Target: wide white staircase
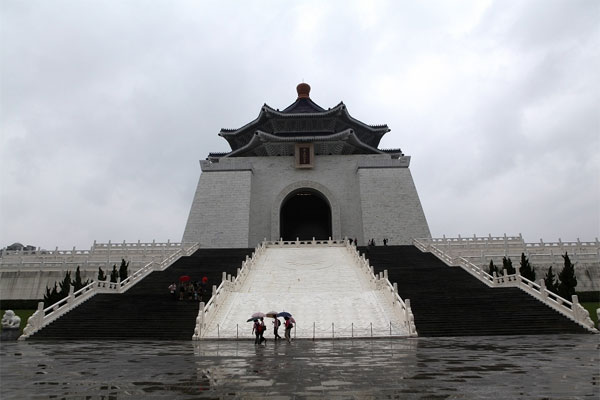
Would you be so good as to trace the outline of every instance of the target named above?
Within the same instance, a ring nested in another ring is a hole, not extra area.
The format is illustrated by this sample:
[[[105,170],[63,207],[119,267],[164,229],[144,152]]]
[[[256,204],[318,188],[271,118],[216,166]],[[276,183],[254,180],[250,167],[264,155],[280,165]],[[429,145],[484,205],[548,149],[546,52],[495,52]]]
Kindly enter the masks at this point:
[[[355,248],[342,241],[333,243],[329,241],[320,243],[310,242],[299,244],[284,242],[262,244],[251,261],[246,262],[236,279],[227,279],[207,305],[201,308],[194,339],[252,337],[252,323],[246,322],[254,312],[286,311],[292,314],[296,322],[292,337],[307,338],[407,336],[416,334],[411,328],[412,313],[384,276],[375,276],[366,261],[358,255]],[[265,337],[273,337],[272,318],[264,318],[268,328]],[[283,328],[279,333],[283,337]]]

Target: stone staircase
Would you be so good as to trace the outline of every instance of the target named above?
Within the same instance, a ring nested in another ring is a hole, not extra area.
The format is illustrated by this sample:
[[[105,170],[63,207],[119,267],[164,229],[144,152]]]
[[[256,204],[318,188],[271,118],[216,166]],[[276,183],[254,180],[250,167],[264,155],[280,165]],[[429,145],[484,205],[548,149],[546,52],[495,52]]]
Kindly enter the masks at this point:
[[[307,339],[318,338],[408,336],[409,332],[383,288],[379,287],[371,273],[359,265],[354,248],[348,248],[345,244],[268,245],[255,261],[248,274],[239,284],[232,285],[218,302],[217,310],[205,321],[206,325],[201,332],[201,338],[251,338],[252,325],[245,321],[255,312],[286,311],[291,313],[296,321],[293,337]],[[272,336],[272,319],[266,318],[268,337]]]
[[[588,333],[586,329],[537,300],[518,288],[490,288],[459,267],[449,267],[432,254],[422,252],[414,246],[389,246],[385,247],[359,247],[359,251],[365,254],[377,273],[387,269],[390,281],[398,284],[399,295],[404,299],[410,299],[416,326],[419,336],[459,336]]]
[[[208,293],[203,300],[208,300],[212,285],[220,285],[223,271],[234,275],[245,257],[252,253],[254,249],[200,249],[192,255],[181,258],[164,271],[153,272],[125,293],[121,294],[103,294],[97,295],[34,334],[29,340],[191,340],[194,331],[195,321],[199,308],[199,303],[195,301],[180,301],[172,299],[168,289],[171,282],[177,282],[180,276],[189,275],[193,281],[200,281],[205,275],[208,279]]]

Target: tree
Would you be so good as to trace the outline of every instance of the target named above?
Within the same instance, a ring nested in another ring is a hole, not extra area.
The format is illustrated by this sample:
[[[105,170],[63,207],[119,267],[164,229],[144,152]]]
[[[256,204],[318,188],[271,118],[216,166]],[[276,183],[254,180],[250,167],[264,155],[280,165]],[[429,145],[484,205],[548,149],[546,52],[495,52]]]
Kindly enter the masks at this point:
[[[564,266],[561,272],[559,273],[558,278],[560,282],[558,285],[558,295],[570,301],[571,296],[575,294],[575,288],[577,285],[577,280],[575,274],[574,266],[571,262],[567,253],[563,256],[564,262]]]
[[[60,295],[60,299],[67,297],[69,294],[72,282],[71,278],[71,274],[70,271],[67,271],[64,278],[63,279],[59,284],[60,289],[59,291]]]
[[[47,286],[43,301],[44,303],[44,307],[48,307],[62,299],[58,291],[57,284],[58,283],[54,282],[54,285],[52,290]]]
[[[81,278],[80,267],[78,266],[76,270],[75,277],[75,278],[72,283],[73,287],[74,287],[74,291],[77,291],[86,286],[89,284],[89,280],[84,281],[83,282]]]
[[[129,262],[126,262],[123,258],[119,269],[119,276],[121,280],[122,281],[123,281],[127,278],[128,274],[127,268],[128,269]]]
[[[116,268],[116,263],[113,267],[113,269],[110,276],[110,282],[112,282],[116,283],[118,280],[118,276],[119,276],[118,272]]]
[[[503,269],[506,269],[508,275],[511,275],[516,273],[516,271],[512,264],[511,258],[503,257]]]
[[[558,290],[557,289],[558,281],[557,283],[556,277],[552,270],[552,266],[550,266],[544,278],[544,282],[547,289],[548,290],[556,294],[557,294]]]
[[[533,282],[535,282],[536,275],[534,269],[529,262],[528,258],[526,257],[524,253],[522,253],[521,256],[520,266],[519,271],[521,275],[522,276],[527,279]]]
[[[99,267],[98,276],[98,281],[105,281],[107,277],[103,270]]]
[[[499,274],[498,268],[494,265],[493,260],[490,260],[489,267],[489,273],[492,277],[494,275],[494,271],[497,274]]]

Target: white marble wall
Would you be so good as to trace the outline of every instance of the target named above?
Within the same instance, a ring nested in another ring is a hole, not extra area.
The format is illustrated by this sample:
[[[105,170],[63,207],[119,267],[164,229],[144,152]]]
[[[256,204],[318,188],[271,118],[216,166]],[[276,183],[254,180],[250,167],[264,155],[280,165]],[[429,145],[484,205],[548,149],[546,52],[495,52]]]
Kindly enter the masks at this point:
[[[340,156],[315,156],[314,169],[295,169],[293,157],[251,157],[240,159],[221,159],[219,163],[202,162],[202,172],[183,238],[184,242],[198,242],[205,247],[254,247],[264,239],[275,240],[279,238],[279,212],[285,197],[296,189],[309,188],[319,191],[327,198],[332,210],[332,233],[334,238],[352,237],[358,239],[361,245],[373,236],[381,243],[382,237],[388,237],[391,244],[409,244],[412,237],[430,237],[429,229],[408,167],[410,158],[405,156],[400,160],[392,160],[386,155],[344,155]]]
[[[188,243],[199,242],[202,247],[219,248],[242,248],[249,247],[248,238],[248,230],[250,214],[251,170],[210,170],[202,173],[200,177],[184,233],[182,241]]]
[[[360,168],[358,172],[360,187],[360,194],[364,232],[365,239],[374,238],[377,244],[381,246],[383,238],[387,238],[390,245],[412,244],[412,238],[425,238],[430,237],[430,232],[409,168]]]

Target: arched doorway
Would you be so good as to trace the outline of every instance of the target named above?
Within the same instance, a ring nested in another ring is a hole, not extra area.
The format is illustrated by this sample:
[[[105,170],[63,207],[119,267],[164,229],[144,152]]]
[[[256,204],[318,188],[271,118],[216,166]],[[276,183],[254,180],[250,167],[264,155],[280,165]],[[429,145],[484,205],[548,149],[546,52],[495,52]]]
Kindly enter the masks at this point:
[[[303,240],[311,240],[313,237],[318,240],[325,240],[332,236],[332,227],[331,208],[329,203],[325,197],[320,193],[314,190],[303,188],[290,193],[282,203],[280,214],[280,234],[283,240],[289,241],[298,239]]]

